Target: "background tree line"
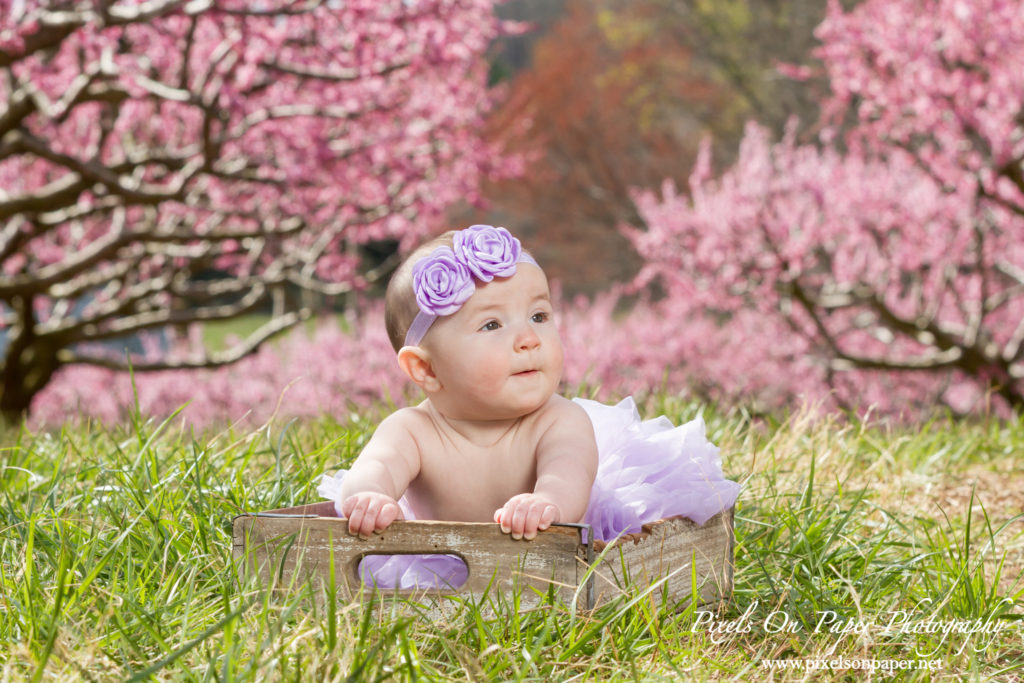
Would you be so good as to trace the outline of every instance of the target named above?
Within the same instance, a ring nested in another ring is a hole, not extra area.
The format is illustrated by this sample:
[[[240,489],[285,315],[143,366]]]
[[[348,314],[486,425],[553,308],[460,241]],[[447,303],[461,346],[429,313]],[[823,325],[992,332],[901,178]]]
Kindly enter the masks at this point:
[[[346,3],[155,2],[146,4],[24,1],[1,17],[0,56],[6,107],[0,115],[0,321],[5,338],[2,405],[7,416],[20,415],[60,367],[124,363],[93,343],[145,330],[230,317],[270,301],[273,313],[263,329],[220,354],[195,343],[135,360],[139,369],[218,366],[256,350],[266,338],[314,312],[303,298],[285,296],[288,286],[332,294],[365,289],[388,272],[365,249],[411,244],[430,231],[479,219],[505,225],[523,235],[567,293],[594,296],[565,306],[570,380],[612,395],[661,387],[772,407],[816,397],[847,408],[926,411],[938,404],[963,412],[1020,406],[1024,376],[1024,234],[1024,148],[1021,4],[1014,0],[866,0],[862,2],[603,0],[544,4],[540,30],[494,42],[523,28],[497,21],[490,2]],[[531,18],[531,2],[497,8],[514,19]],[[352,347],[350,363],[373,351]]]

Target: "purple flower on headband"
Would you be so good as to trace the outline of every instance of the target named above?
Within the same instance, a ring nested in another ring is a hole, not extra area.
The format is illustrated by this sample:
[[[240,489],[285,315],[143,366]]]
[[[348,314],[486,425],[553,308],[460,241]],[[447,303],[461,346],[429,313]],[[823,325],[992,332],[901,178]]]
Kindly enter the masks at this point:
[[[454,313],[471,297],[475,290],[475,285],[469,268],[457,258],[452,249],[446,246],[441,246],[415,264],[412,271],[413,287],[418,305],[421,311],[438,316],[445,316]]]
[[[482,282],[489,282],[495,277],[510,277],[515,274],[521,251],[520,241],[514,237],[504,228],[497,228],[487,225],[474,225],[453,234],[453,242],[454,252],[461,262],[466,264],[474,276]]]

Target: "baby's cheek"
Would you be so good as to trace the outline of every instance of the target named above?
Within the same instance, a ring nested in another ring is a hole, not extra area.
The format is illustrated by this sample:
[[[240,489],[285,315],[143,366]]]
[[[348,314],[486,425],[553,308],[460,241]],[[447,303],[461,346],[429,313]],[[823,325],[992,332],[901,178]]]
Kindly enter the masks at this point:
[[[551,353],[551,360],[554,371],[552,374],[556,375],[559,380],[561,379],[564,369],[564,349],[559,338],[556,334],[555,341],[550,349]]]
[[[479,384],[490,387],[497,388],[507,379],[511,370],[507,364],[496,358],[490,358],[479,363],[478,380]]]
[[[457,387],[452,387],[468,406],[477,404],[481,399],[492,397],[500,391],[508,380],[508,374],[500,372],[496,368],[489,366],[483,367],[478,367],[476,371],[471,374],[467,373]]]

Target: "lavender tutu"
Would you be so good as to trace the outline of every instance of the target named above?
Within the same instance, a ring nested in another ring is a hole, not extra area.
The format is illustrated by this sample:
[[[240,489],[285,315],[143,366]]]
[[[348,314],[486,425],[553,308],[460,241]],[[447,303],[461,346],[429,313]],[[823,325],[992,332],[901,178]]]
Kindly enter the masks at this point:
[[[593,527],[595,539],[608,541],[622,534],[639,532],[643,524],[674,516],[684,516],[701,525],[717,513],[733,506],[739,492],[739,484],[724,478],[720,466],[719,449],[706,439],[704,422],[700,417],[676,428],[665,416],[643,422],[631,397],[613,406],[590,400],[576,398],[575,402],[585,409],[593,424],[599,452],[599,466],[584,521]],[[367,585],[404,589],[460,586],[467,578],[467,567],[461,559],[448,555],[412,556],[408,555],[374,556],[364,558],[360,566],[360,576]],[[333,476],[324,475],[318,489],[319,494],[335,501],[336,508],[340,507],[341,482],[347,472],[341,471]],[[415,518],[404,498],[398,501],[407,520]]]

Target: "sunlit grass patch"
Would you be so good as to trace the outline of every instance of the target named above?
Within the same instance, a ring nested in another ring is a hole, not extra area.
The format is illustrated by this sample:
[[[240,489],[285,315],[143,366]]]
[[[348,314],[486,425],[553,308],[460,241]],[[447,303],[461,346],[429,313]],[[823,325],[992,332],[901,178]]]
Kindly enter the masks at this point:
[[[553,601],[530,611],[519,609],[516,595],[495,594],[476,599],[449,599],[441,616],[423,606],[395,601],[335,603],[309,582],[267,590],[258,579],[235,572],[229,523],[236,514],[313,502],[319,474],[350,464],[377,422],[375,416],[276,424],[249,432],[191,433],[175,421],[136,420],[115,429],[86,424],[53,432],[9,431],[0,449],[0,675],[13,680],[151,680],[381,679],[552,680],[808,679],[805,670],[766,671],[765,662],[836,658],[872,660],[942,660],[942,676],[1010,677],[1024,673],[1021,558],[1024,521],[1019,517],[1024,426],[1020,421],[883,426],[801,412],[775,423],[736,411],[721,412],[661,396],[657,405],[677,423],[703,413],[710,438],[721,446],[725,472],[745,485],[736,508],[735,590],[730,603],[676,611],[655,605],[640,584],[590,614]],[[986,623],[1001,623],[1000,631],[963,636],[927,630],[930,624]],[[914,672],[906,676],[928,681],[932,673]]]

